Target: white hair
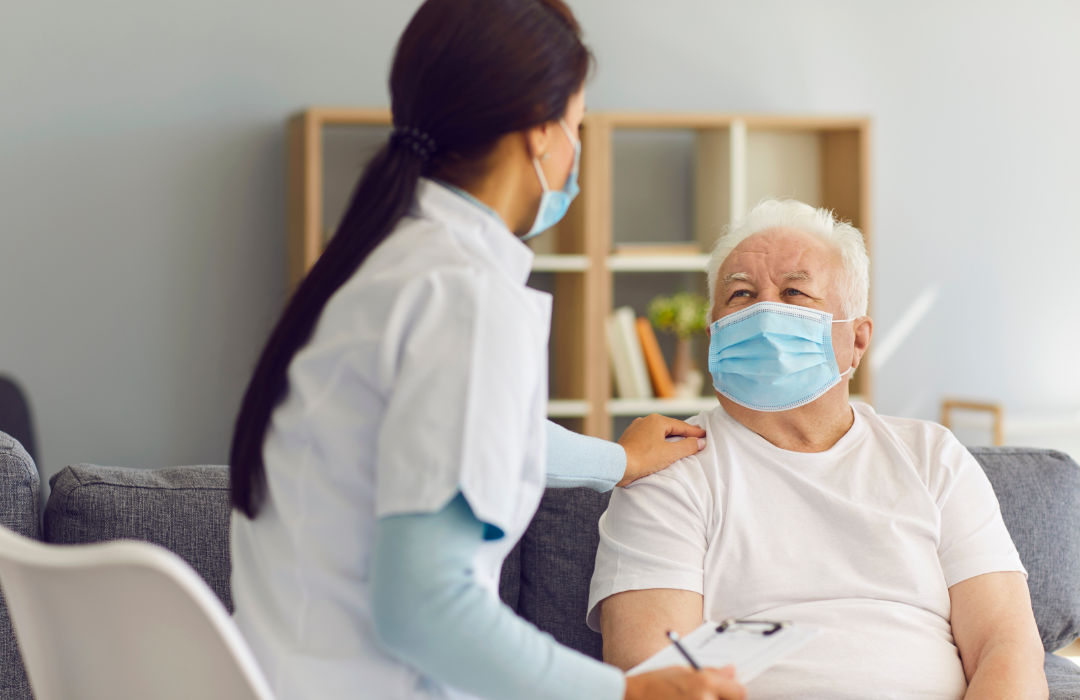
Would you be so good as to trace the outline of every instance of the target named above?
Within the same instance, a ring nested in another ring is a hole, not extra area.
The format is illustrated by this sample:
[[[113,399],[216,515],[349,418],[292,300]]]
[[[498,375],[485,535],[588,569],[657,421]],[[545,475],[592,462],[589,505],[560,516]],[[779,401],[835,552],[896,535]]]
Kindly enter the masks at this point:
[[[714,246],[707,267],[711,319],[719,269],[730,254],[741,242],[758,233],[781,228],[793,229],[818,237],[840,254],[843,269],[841,278],[837,282],[836,288],[839,293],[843,318],[853,318],[866,315],[868,304],[870,263],[863,236],[860,231],[849,223],[838,221],[830,210],[811,206],[794,200],[764,199],[731,227],[726,230]]]

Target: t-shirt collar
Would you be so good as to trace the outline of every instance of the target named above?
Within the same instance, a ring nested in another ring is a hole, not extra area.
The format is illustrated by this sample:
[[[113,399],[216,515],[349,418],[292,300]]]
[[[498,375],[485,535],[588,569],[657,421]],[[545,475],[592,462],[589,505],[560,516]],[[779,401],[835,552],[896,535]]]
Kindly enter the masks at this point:
[[[716,415],[729,424],[734,434],[747,443],[755,445],[761,449],[774,452],[792,460],[816,461],[826,459],[833,459],[838,455],[842,454],[861,441],[868,429],[866,420],[855,406],[849,404],[853,414],[853,424],[845,434],[833,445],[829,449],[822,452],[796,452],[778,447],[740,423],[720,406],[714,409]]]
[[[455,193],[437,181],[427,178],[421,178],[418,184],[414,210],[415,215],[444,223],[466,249],[493,264],[522,285],[526,282],[531,271],[534,255],[531,249],[509,230],[497,215]]]

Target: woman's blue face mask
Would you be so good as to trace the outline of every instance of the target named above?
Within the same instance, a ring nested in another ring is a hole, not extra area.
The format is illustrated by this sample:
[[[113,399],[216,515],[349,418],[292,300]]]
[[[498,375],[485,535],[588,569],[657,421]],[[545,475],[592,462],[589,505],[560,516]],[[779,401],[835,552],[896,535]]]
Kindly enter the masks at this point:
[[[830,313],[784,303],[759,302],[711,324],[709,368],[716,391],[740,405],[755,410],[769,412],[789,410],[813,402],[842,380],[851,370],[840,373],[834,356],[831,335],[831,324],[848,322],[855,319],[833,320]]]
[[[534,223],[529,232],[522,236],[521,240],[527,240],[549,229],[559,222],[566,214],[572,201],[580,191],[578,183],[578,178],[581,150],[581,142],[574,138],[568,126],[564,120],[560,119],[559,123],[568,139],[575,149],[573,165],[563,189],[556,191],[550,190],[545,176],[537,158],[533,157],[533,163],[543,189],[543,193]]]

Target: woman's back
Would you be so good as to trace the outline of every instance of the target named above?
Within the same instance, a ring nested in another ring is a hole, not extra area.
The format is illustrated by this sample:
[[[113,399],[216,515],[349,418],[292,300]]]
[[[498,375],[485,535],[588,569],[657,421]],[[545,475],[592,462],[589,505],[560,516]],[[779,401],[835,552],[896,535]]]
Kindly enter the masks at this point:
[[[531,519],[545,485],[543,425],[547,394],[547,334],[550,318],[550,296],[524,287],[533,254],[494,218],[439,184],[422,179],[412,212],[327,303],[310,342],[296,354],[288,370],[289,393],[273,413],[264,449],[268,497],[255,520],[234,514],[232,526],[233,586],[237,620],[267,672],[278,697],[355,697],[358,688],[378,688],[377,697],[426,697],[425,680],[379,649],[371,622],[368,564],[379,516],[439,509],[461,490],[480,519],[504,530],[506,537],[485,543],[476,562],[478,578],[496,596],[502,561]]]

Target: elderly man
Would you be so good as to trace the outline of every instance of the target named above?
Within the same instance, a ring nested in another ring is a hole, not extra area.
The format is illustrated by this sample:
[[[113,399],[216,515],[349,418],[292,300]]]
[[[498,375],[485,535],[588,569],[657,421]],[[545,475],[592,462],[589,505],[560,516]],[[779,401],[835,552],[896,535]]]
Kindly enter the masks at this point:
[[[1042,647],[1031,609],[1026,574],[1002,520],[994,492],[978,464],[946,429],[929,422],[880,416],[864,403],[849,403],[848,382],[870,344],[873,322],[866,316],[869,263],[860,231],[834,220],[830,212],[792,201],[765,201],[719,241],[710,260],[710,370],[721,406],[690,420],[708,431],[708,445],[703,451],[615,493],[600,523],[601,538],[589,604],[589,625],[603,633],[605,660],[627,670],[668,644],[666,630],[688,633],[707,619],[791,620],[822,627],[824,634],[747,685],[749,698],[818,698],[864,700],[871,698],[1046,698]]]

